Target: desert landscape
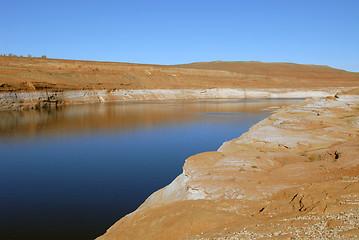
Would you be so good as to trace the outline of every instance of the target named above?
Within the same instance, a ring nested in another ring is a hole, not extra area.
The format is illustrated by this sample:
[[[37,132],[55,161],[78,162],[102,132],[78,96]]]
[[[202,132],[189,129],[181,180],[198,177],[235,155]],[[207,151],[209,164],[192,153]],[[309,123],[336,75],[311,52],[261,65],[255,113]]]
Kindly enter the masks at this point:
[[[118,90],[161,89],[200,89],[223,88],[243,88],[247,89],[270,88],[318,89],[323,88],[353,87],[358,82],[359,74],[332,68],[327,66],[284,63],[240,62],[225,62],[219,61],[187,64],[181,65],[157,65],[88,61],[36,58],[0,56],[0,92],[43,91],[96,90],[105,90],[109,91]]]
[[[359,80],[359,74],[331,68],[326,66],[305,65],[286,63],[236,62],[221,62],[221,61],[180,65],[155,65],[83,61],[37,58],[16,57],[0,56],[0,92],[1,100],[0,110],[39,108],[78,103],[83,103],[146,100],[190,99],[211,98],[290,98],[323,97],[329,95],[334,95],[339,91],[356,87]]]
[[[68,104],[150,100],[232,98],[309,98],[297,104],[279,109],[271,116],[256,124],[246,133],[236,139],[225,142],[217,151],[200,153],[186,159],[182,173],[168,186],[155,192],[134,212],[124,217],[111,227],[97,240],[131,239],[341,239],[357,239],[359,235],[359,119],[359,73],[349,72],[324,66],[283,63],[241,62],[208,62],[177,65],[156,65],[15,57],[0,56],[0,109],[5,111],[50,108]]]

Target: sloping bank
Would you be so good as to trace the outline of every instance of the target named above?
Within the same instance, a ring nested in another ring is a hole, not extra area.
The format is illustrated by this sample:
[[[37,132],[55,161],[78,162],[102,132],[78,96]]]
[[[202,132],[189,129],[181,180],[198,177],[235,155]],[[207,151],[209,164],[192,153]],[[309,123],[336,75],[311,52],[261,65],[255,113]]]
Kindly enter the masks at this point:
[[[249,131],[238,138],[224,143],[218,151],[201,153],[188,158],[183,167],[183,172],[168,186],[154,193],[134,212],[124,217],[112,226],[99,240],[130,239],[212,239],[216,237],[224,237],[219,239],[233,239],[229,236],[248,239],[282,235],[287,238],[315,238],[339,236],[355,237],[359,224],[359,213],[355,196],[359,196],[359,180],[354,176],[359,176],[359,95],[340,95],[320,99],[309,99],[298,104],[280,110],[252,127]],[[339,218],[347,215],[347,221],[337,221],[327,236],[319,235],[327,232],[316,225],[323,222],[313,220]],[[314,226],[309,232],[304,229],[309,226]],[[354,220],[348,221],[351,216]]]
[[[31,92],[10,92],[0,93],[0,110],[11,110],[36,109],[71,104],[106,102],[129,101],[152,100],[165,100],[188,99],[205,99],[228,98],[295,98],[318,97],[322,97],[335,94],[339,88],[317,89],[313,90],[303,89],[238,89],[220,88],[218,89],[169,89],[123,90],[86,90],[74,91],[52,92],[43,91]]]

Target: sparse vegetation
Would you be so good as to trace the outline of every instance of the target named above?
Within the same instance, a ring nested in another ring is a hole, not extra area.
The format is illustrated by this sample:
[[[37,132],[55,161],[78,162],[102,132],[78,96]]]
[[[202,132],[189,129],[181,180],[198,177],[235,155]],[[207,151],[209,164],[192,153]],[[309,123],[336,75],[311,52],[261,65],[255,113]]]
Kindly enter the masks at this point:
[[[312,154],[309,158],[310,163],[311,162],[318,161],[320,160],[320,158],[319,154],[315,153],[316,154]]]
[[[25,55],[21,54],[19,55],[11,53],[5,54],[7,53],[2,53],[4,54],[0,54],[0,56],[16,57],[24,57],[31,58],[34,57],[30,54]],[[46,55],[42,55],[41,58],[47,58],[47,57]]]
[[[303,152],[301,155],[301,157],[304,157],[308,155],[306,152]]]

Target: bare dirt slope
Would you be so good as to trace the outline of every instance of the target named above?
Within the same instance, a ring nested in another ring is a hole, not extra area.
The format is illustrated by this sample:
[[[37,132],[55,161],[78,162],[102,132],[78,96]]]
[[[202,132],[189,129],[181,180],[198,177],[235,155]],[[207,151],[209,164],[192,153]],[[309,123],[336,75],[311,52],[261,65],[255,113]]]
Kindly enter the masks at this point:
[[[104,89],[108,90],[121,89],[177,89],[210,88],[303,88],[348,87],[359,86],[359,73],[354,73],[322,66],[281,63],[239,62],[217,62],[167,66],[163,65],[152,65],[125,63],[68,60],[37,58],[14,57],[0,56],[0,92],[19,91],[45,91],[85,90],[92,89],[99,90]]]
[[[273,77],[289,77],[311,79],[319,78],[328,79],[334,79],[350,77],[358,74],[356,73],[348,72],[344,70],[335,69],[328,66],[322,65],[309,65],[305,64],[285,63],[266,63],[254,61],[215,61],[213,62],[200,62],[187,64],[177,65],[177,67],[190,68],[197,69],[220,70],[232,72],[244,73],[248,74],[268,76]]]

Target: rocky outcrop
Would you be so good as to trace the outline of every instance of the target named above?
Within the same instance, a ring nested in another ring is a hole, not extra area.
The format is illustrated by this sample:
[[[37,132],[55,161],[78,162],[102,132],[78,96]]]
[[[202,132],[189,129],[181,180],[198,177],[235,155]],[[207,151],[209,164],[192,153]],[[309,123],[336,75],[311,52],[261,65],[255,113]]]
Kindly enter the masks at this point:
[[[127,101],[158,100],[193,99],[209,99],[232,98],[295,98],[318,97],[323,97],[327,95],[333,95],[338,92],[338,88],[318,89],[314,90],[302,89],[240,89],[221,88],[217,89],[158,89],[136,90],[83,90],[73,91],[51,92],[44,91],[32,92],[12,92],[0,93],[0,110],[10,110],[33,109],[46,108],[69,104],[93,103]]]
[[[312,214],[324,219],[334,218],[340,211],[358,220],[358,212],[353,213],[356,206],[359,192],[359,184],[355,177],[359,174],[359,95],[338,95],[334,96],[321,99],[309,99],[298,104],[279,110],[273,115],[253,126],[249,131],[238,138],[225,143],[215,152],[200,153],[187,159],[183,167],[183,173],[168,186],[154,193],[134,212],[124,217],[109,229],[99,240],[116,239],[179,239],[184,238],[195,239],[207,236],[210,240],[215,236],[238,236],[250,239],[261,234],[265,237],[270,237],[268,223],[272,224],[271,231],[278,230],[280,221],[290,221],[306,215],[308,221],[303,221],[300,226],[309,226]],[[319,237],[313,233],[316,225],[311,230],[314,235],[309,235],[300,227],[297,232],[291,232],[289,226],[283,230],[287,237]],[[336,229],[336,234],[345,234],[344,230],[356,229],[359,223],[354,221],[351,225]],[[342,183],[343,179],[355,179],[347,184]],[[253,232],[245,230],[251,227]],[[352,195],[348,195],[348,187]]]

